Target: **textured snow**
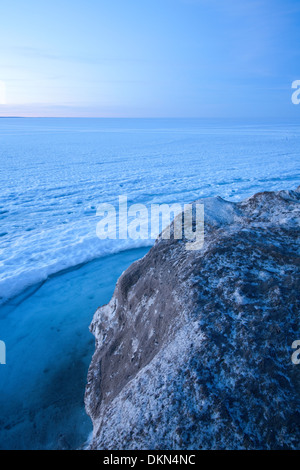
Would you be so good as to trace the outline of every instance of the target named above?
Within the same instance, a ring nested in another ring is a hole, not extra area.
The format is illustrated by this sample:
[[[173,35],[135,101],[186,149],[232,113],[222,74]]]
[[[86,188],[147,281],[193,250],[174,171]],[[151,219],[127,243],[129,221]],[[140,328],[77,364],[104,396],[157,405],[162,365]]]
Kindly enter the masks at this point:
[[[45,280],[49,275],[108,254],[139,246],[151,246],[155,240],[99,240],[96,236],[96,226],[99,219],[96,215],[97,204],[105,202],[117,205],[118,195],[127,195],[129,204],[179,203],[184,204],[203,197],[221,196],[232,201],[240,200],[260,190],[291,189],[296,186],[299,173],[300,129],[294,123],[262,122],[257,124],[228,121],[180,120],[56,119],[0,119],[0,224],[0,302],[19,293],[24,288]],[[212,198],[207,205],[207,222],[212,210],[214,223],[221,223],[235,214],[230,212],[230,204]],[[284,218],[277,223],[286,223]]]

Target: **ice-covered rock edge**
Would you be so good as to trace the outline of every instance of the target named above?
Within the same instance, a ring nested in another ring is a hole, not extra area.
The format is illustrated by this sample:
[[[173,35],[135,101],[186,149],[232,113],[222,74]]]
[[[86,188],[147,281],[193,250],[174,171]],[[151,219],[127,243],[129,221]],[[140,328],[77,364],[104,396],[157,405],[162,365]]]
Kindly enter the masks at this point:
[[[300,196],[299,188],[295,191],[262,192],[239,203],[231,203],[218,198],[200,200],[205,206],[205,243],[202,251],[186,252],[184,241],[158,239],[147,255],[129,267],[118,280],[114,294],[109,304],[96,311],[91,327],[96,340],[96,348],[89,371],[85,398],[86,408],[93,421],[94,431],[90,449],[192,449],[299,448],[299,369],[290,361],[292,341],[300,336],[298,326],[297,294],[299,274],[298,268],[299,206]]]

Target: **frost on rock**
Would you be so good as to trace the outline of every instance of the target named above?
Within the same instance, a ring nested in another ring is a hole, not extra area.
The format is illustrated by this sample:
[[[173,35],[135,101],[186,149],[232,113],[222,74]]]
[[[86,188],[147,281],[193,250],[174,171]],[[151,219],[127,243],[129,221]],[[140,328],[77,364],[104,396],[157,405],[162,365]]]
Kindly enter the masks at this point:
[[[118,280],[112,300],[96,312],[90,328],[96,339],[96,347],[89,371],[85,399],[87,411],[93,422],[94,430],[90,449],[295,449],[300,447],[300,402],[299,397],[300,367],[291,362],[292,342],[300,338],[299,325],[299,208],[300,196],[299,188],[295,191],[263,192],[239,203],[230,203],[219,198],[198,201],[205,204],[205,243],[200,251],[186,251],[184,240],[165,240],[160,237],[146,256],[129,267]]]

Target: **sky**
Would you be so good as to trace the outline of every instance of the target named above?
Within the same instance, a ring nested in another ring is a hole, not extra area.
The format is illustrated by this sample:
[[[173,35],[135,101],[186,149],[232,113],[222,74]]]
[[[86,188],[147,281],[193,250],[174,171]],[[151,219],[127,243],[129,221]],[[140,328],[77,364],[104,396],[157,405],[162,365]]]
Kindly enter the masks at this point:
[[[276,117],[295,118],[300,116],[300,107],[292,104],[292,82],[300,79],[300,0],[53,0],[49,1],[31,0],[1,0],[0,17],[0,116],[134,117],[154,117],[261,118]]]

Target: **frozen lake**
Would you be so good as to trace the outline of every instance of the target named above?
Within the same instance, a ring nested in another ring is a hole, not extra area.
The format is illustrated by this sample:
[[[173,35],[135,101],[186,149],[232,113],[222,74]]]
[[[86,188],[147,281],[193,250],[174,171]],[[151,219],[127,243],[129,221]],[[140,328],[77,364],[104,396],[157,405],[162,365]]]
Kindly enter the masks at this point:
[[[99,240],[96,235],[97,205],[106,202],[117,205],[119,195],[127,195],[129,204],[142,203],[147,206],[154,203],[188,203],[201,197],[220,196],[228,200],[237,201],[263,190],[294,189],[299,183],[300,127],[294,122],[243,122],[190,119],[0,119],[0,339],[6,342],[8,364],[0,366],[0,448],[73,448],[82,445],[91,431],[90,419],[84,413],[83,399],[87,370],[94,348],[94,340],[88,329],[95,309],[110,300],[118,276],[134,261],[146,253],[154,240]]]

